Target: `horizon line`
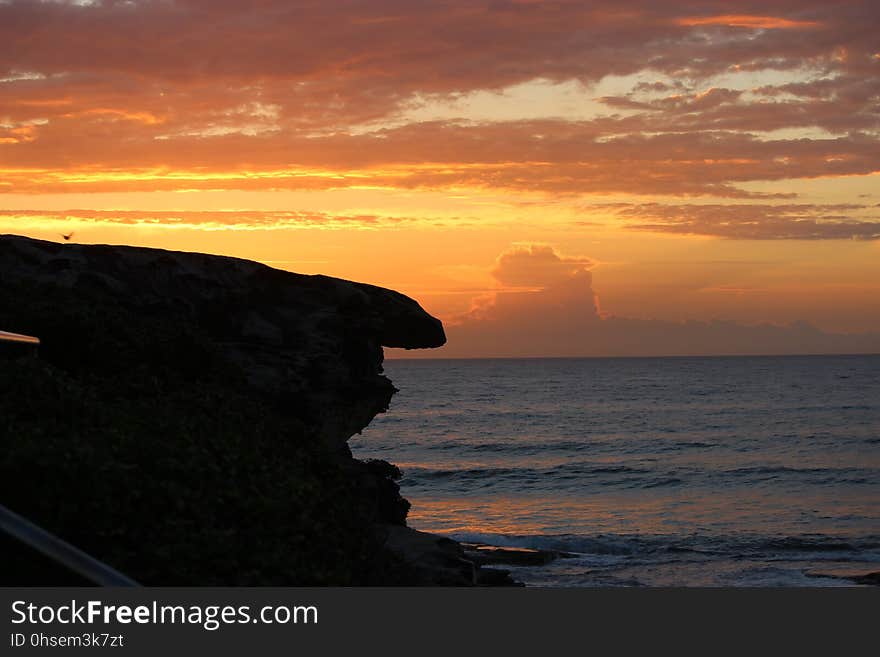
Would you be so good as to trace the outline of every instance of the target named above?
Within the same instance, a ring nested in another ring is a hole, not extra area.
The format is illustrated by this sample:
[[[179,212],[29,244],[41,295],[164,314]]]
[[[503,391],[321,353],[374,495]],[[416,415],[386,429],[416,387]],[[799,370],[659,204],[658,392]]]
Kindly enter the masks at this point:
[[[578,355],[564,356],[425,356],[393,356],[385,355],[384,361],[392,360],[409,361],[438,361],[442,360],[451,361],[474,360],[582,360],[615,359],[676,359],[699,358],[796,358],[815,357],[819,358],[840,357],[880,357],[880,352],[861,352],[859,353],[811,353],[751,354],[681,354],[659,355],[596,355],[582,356]],[[387,346],[382,349],[392,349]]]

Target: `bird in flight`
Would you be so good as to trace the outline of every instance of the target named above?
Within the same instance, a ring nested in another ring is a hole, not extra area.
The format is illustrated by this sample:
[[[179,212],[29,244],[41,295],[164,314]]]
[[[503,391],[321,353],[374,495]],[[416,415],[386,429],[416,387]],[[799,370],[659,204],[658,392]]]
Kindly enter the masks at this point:
[[[71,233],[67,234],[62,234],[61,237],[66,241],[70,241],[74,234],[72,231]]]

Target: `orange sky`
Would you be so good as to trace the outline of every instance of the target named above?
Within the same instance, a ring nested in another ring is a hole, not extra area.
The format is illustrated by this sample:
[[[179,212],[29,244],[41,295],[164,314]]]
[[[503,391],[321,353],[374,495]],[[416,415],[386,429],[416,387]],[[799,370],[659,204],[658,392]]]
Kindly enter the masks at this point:
[[[435,355],[578,355],[880,350],[880,135],[880,8],[871,1],[685,2],[410,2],[402,0],[237,3],[223,0],[48,1],[0,0],[0,230],[49,239],[73,230],[75,241],[124,243],[237,255],[299,272],[322,273],[385,285],[412,295],[448,324],[450,344]],[[845,340],[825,333],[875,333]]]

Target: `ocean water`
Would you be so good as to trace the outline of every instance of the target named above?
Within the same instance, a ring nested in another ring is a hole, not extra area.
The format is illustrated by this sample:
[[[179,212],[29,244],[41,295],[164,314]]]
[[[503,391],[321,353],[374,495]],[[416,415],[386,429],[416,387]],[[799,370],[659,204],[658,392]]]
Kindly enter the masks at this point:
[[[410,526],[464,540],[500,545],[561,550],[575,555],[540,567],[511,567],[514,577],[533,586],[852,586],[842,575],[880,571],[880,356],[820,356],[816,357],[759,357],[386,361],[385,370],[399,389],[390,409],[350,442],[356,457],[388,459],[403,469],[402,492],[412,503]]]

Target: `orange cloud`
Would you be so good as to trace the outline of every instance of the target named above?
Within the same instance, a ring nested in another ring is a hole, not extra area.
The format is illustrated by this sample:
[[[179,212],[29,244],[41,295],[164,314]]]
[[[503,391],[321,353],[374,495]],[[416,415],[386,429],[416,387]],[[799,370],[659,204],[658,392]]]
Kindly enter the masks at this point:
[[[779,17],[756,15],[735,15],[728,14],[713,16],[694,16],[677,19],[676,23],[685,26],[696,26],[711,25],[737,27],[753,29],[807,29],[820,27],[821,23],[816,21],[808,21],[788,19]]]
[[[529,3],[503,1],[491,3],[377,0],[292,6],[282,0],[269,0],[247,8],[232,2],[38,3],[15,0],[0,4],[0,159],[6,192],[86,192],[161,189],[305,189],[360,186],[439,189],[473,187],[551,194],[611,193],[746,196],[742,182],[864,174],[880,169],[877,59],[874,32],[862,28],[880,19],[880,6],[866,0],[841,4],[793,0],[766,17],[766,2],[743,0],[737,15],[699,16],[677,4],[636,0],[623,12],[616,1]],[[467,117],[420,123],[404,118],[413,107],[534,81],[590,83],[649,73],[657,82],[634,81],[631,89],[603,97],[605,109],[590,120],[477,121]],[[748,89],[712,79],[737,72],[772,73],[771,83]],[[700,30],[719,21],[762,29],[708,39]],[[777,130],[825,130],[827,139],[767,138]],[[816,38],[804,39],[794,26],[814,28]]]
[[[608,135],[613,126],[605,121],[585,122],[533,121],[463,126],[452,123],[422,123],[365,135],[335,135],[306,138],[291,134],[254,137],[238,133],[209,138],[190,136],[174,140],[132,139],[125,122],[112,122],[71,133],[51,124],[36,126],[31,142],[14,146],[1,169],[8,191],[35,193],[54,191],[123,191],[161,189],[320,189],[370,186],[379,188],[434,189],[465,187],[559,194],[604,193],[752,196],[738,187],[740,182],[824,176],[861,175],[880,170],[880,151],[873,136],[859,134],[831,139],[764,140],[731,131]],[[64,153],[65,165],[58,166],[59,151]]]
[[[503,287],[492,294],[476,299],[474,306],[468,313],[452,319],[451,324],[465,326],[486,322],[494,326],[516,324],[528,335],[541,331],[543,326],[574,321],[591,321],[599,318],[598,300],[592,290],[592,275],[588,268],[594,264],[589,258],[560,256],[551,245],[533,244],[514,246],[498,256],[491,274]]]
[[[541,244],[518,245],[499,256],[491,273],[498,282],[507,287],[544,288],[561,283],[581,271],[587,271],[594,263],[586,258],[576,258],[561,256],[549,245]]]
[[[859,219],[858,212],[872,209],[872,206],[857,204],[779,204],[775,205],[757,204],[703,204],[677,205],[650,203],[646,204],[617,206],[617,215],[634,223],[627,224],[630,229],[655,232],[713,236],[741,240],[774,240],[783,239],[816,240],[842,239],[851,240],[880,240],[880,217],[877,213]]]
[[[98,107],[86,109],[80,112],[71,112],[60,115],[65,118],[77,118],[85,116],[109,116],[139,122],[148,125],[155,125],[163,122],[161,119],[148,112],[129,111],[124,109],[108,108],[103,108]]]
[[[153,211],[87,210],[80,209],[63,211],[21,210],[0,210],[0,224],[13,225],[21,221],[30,226],[42,224],[56,224],[62,228],[77,224],[143,226],[157,228],[244,231],[263,230],[286,230],[307,228],[338,229],[371,229],[429,221],[436,226],[439,220],[399,216],[386,216],[361,214],[353,215],[317,212],[287,211]]]

